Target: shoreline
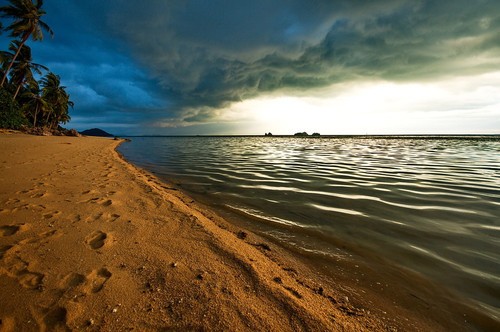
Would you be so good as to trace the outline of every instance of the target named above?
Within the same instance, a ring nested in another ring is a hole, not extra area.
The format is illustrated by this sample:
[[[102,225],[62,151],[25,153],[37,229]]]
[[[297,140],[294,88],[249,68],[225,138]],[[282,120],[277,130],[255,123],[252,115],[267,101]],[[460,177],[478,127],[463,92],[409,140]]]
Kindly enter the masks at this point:
[[[427,317],[424,312],[413,312],[390,303],[383,295],[369,294],[351,284],[342,284],[324,277],[288,251],[249,231],[227,221],[167,183],[127,162],[115,149],[122,141],[85,137],[38,137],[19,134],[0,134],[2,175],[0,179],[3,191],[0,195],[0,278],[2,289],[1,302],[9,304],[0,308],[1,330],[65,329],[120,330],[131,328],[157,330],[163,328],[201,330],[428,330],[438,331],[448,328]]]

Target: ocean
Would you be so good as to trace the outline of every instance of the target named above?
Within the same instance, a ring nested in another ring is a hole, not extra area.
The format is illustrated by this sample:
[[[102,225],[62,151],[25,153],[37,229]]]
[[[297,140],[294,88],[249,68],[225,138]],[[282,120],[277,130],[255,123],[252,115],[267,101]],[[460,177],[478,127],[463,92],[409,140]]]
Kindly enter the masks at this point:
[[[500,325],[500,136],[495,136],[356,136],[344,137],[133,137],[131,142],[123,144],[117,149],[127,160],[167,181],[178,184],[182,190],[231,218],[244,220],[246,226],[314,260],[337,262],[343,260],[366,258],[410,272],[449,292],[456,299]]]

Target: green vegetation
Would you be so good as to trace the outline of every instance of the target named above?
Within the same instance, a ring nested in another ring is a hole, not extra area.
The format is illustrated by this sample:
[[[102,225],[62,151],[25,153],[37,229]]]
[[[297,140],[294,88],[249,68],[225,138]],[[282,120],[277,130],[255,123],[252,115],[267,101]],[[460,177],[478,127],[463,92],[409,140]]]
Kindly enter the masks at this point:
[[[1,78],[0,87],[0,128],[19,129],[29,127],[36,129],[42,128],[49,131],[58,129],[59,123],[67,123],[70,119],[68,109],[74,105],[66,91],[66,87],[61,85],[59,76],[49,71],[47,67],[33,62],[31,49],[27,44],[28,40],[39,41],[43,40],[43,30],[54,36],[51,28],[45,23],[40,18],[47,13],[42,9],[43,0],[9,0],[10,5],[0,7],[0,17],[10,20],[10,24],[5,27],[0,22],[0,32],[7,31],[13,39],[7,51],[0,51],[0,74]],[[49,72],[42,77],[43,71]],[[41,78],[37,82],[36,75]]]

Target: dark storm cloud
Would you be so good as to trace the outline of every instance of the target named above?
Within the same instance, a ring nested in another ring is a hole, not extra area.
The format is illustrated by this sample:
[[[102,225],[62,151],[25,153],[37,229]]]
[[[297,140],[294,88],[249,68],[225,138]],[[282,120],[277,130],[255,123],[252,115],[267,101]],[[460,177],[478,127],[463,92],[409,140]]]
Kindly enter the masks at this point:
[[[500,2],[496,1],[401,1],[201,1],[175,2],[153,1],[139,9],[137,5],[129,2],[126,11],[137,13],[133,20],[117,11],[110,20],[115,33],[131,45],[135,56],[158,81],[165,94],[170,96],[179,110],[190,109],[185,118],[186,122],[207,121],[211,118],[210,108],[217,108],[239,100],[278,90],[303,90],[355,79],[378,78],[393,80],[431,79],[445,76],[483,72],[499,66],[499,24]],[[198,113],[193,115],[193,109],[199,109]]]
[[[277,91],[302,91],[353,80],[382,79],[401,81],[422,80],[485,72],[500,67],[500,2],[496,0],[456,1],[394,0],[363,1],[359,0],[260,0],[250,1],[230,0],[150,1],[89,0],[85,1],[46,1],[47,21],[56,33],[55,39],[32,45],[38,62],[45,64],[62,77],[77,105],[72,115],[83,124],[107,122],[122,127],[162,123],[166,126],[187,125],[209,122],[220,115],[218,109],[233,102]]]
[[[108,127],[128,127],[158,117],[157,109],[165,109],[167,102],[157,92],[157,82],[151,79],[129,54],[129,48],[125,43],[110,35],[107,20],[107,13],[114,11],[112,2],[46,1],[43,6],[48,14],[42,18],[55,32],[54,39],[46,34],[43,42],[30,42],[36,62],[44,64],[52,71],[61,76],[62,84],[66,86],[75,107],[70,113],[72,118],[71,126],[75,126],[79,129],[87,129],[93,126]],[[9,41],[5,32],[2,38],[2,44],[7,45]]]

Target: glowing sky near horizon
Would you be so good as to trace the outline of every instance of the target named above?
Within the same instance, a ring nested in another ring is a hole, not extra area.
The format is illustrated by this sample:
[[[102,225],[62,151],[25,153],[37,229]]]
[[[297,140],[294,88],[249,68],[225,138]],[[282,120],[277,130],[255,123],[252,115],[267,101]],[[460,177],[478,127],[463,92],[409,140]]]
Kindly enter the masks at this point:
[[[465,1],[388,0],[360,1],[344,0],[204,1],[200,0],[178,1],[151,0],[146,3],[142,1],[96,0],[80,1],[45,1],[45,20],[55,32],[54,39],[47,38],[41,43],[31,42],[35,61],[44,64],[61,77],[75,103],[68,126],[81,130],[98,127],[118,135],[155,134],[173,135],[194,134],[292,134],[299,131],[318,132],[325,134],[500,134],[500,2],[495,0]],[[9,39],[5,31],[0,37],[0,48],[6,49]]]

